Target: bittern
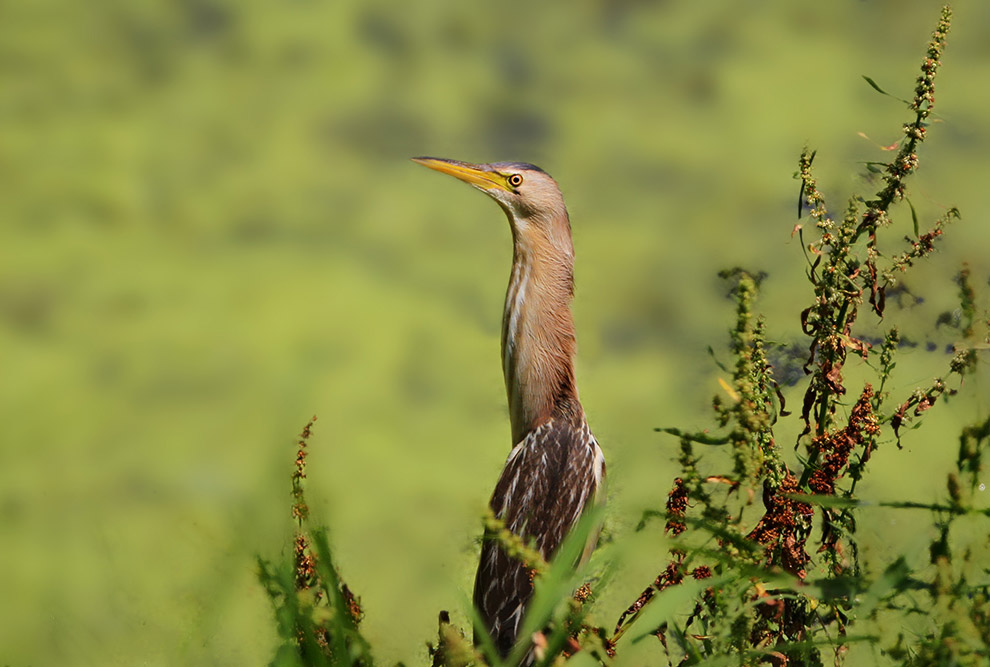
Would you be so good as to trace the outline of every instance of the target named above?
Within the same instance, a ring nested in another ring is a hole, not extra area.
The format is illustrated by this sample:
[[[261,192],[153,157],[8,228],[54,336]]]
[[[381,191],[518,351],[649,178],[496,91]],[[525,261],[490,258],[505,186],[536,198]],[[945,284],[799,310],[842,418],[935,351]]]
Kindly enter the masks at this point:
[[[540,168],[527,163],[505,162],[478,165],[452,160],[422,157],[413,161],[469,183],[495,200],[505,212],[513,235],[513,260],[503,313],[501,343],[502,366],[506,385],[513,445],[490,501],[491,509],[510,531],[536,546],[545,559],[550,560],[588,505],[594,503],[605,478],[604,455],[589,428],[578,395],[574,364],[576,337],[570,305],[574,292],[573,269],[574,255],[569,218],[558,184]],[[515,643],[533,589],[530,573],[519,561],[507,555],[496,540],[484,540],[474,588],[474,603],[500,654],[507,655]]]

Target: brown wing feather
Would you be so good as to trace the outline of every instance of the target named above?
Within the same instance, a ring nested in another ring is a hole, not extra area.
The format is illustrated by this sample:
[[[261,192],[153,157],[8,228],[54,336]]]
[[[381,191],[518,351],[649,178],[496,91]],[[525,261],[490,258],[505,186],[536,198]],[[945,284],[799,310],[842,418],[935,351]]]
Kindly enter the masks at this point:
[[[604,473],[604,464],[596,442],[582,417],[555,418],[531,432],[510,454],[490,501],[491,508],[513,533],[535,544],[546,559],[552,559],[564,538],[594,497]],[[485,539],[475,583],[474,602],[500,653],[505,656],[515,643],[532,589],[530,574],[522,564],[507,555],[495,540]]]

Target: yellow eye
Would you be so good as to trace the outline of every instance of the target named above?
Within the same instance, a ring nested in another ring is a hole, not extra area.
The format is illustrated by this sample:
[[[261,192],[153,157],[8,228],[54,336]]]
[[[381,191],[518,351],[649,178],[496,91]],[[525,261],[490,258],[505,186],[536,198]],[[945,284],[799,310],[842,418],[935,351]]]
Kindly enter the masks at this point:
[[[523,177],[519,174],[510,174],[507,179],[508,184],[512,186],[512,187],[516,187],[520,186],[523,182]]]

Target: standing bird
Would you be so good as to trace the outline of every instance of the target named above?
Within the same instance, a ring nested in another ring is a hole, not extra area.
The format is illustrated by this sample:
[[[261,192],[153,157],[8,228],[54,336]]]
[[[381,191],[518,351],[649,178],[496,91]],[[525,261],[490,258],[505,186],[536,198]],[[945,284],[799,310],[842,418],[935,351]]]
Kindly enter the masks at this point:
[[[466,182],[493,198],[506,213],[513,235],[513,261],[503,314],[501,343],[502,363],[507,393],[513,446],[489,503],[492,510],[511,532],[532,543],[549,561],[588,505],[594,503],[605,478],[604,455],[589,428],[578,396],[574,366],[576,340],[570,304],[573,297],[573,248],[569,218],[560,189],[548,174],[532,164],[509,162],[476,165],[452,160],[422,157],[413,161]],[[474,602],[495,645],[503,657],[512,650],[533,591],[530,573],[523,564],[507,555],[496,540],[484,540],[474,591]]]

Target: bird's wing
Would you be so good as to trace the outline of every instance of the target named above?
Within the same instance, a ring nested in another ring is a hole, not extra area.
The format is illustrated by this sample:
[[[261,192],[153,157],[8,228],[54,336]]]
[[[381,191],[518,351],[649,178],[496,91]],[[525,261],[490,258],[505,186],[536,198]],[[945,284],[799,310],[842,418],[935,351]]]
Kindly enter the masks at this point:
[[[551,559],[569,531],[595,496],[604,476],[604,460],[599,447],[583,419],[568,420],[555,418],[533,431],[511,451],[490,502],[491,509],[513,533],[534,544],[547,560]],[[500,653],[507,654],[515,642],[532,590],[531,574],[523,564],[507,555],[495,540],[485,539],[475,584],[474,601]]]

